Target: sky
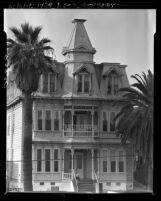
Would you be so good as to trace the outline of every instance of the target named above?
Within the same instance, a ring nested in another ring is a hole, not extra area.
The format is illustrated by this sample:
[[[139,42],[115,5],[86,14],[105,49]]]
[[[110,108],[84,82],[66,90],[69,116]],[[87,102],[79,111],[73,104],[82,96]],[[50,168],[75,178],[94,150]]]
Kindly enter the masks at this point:
[[[129,76],[136,74],[141,74],[149,69],[154,73],[154,36],[156,29],[156,9],[4,9],[4,30],[7,34],[7,38],[13,38],[13,33],[8,29],[13,26],[19,28],[25,22],[29,22],[33,26],[42,26],[43,28],[40,36],[41,38],[46,37],[53,41],[49,44],[54,48],[55,52],[56,60],[60,62],[64,62],[64,57],[61,53],[63,47],[67,45],[73,28],[72,19],[84,19],[88,20],[84,24],[93,47],[97,50],[94,56],[94,62],[97,63],[108,62],[119,63],[127,66],[126,70],[130,84],[136,81]]]

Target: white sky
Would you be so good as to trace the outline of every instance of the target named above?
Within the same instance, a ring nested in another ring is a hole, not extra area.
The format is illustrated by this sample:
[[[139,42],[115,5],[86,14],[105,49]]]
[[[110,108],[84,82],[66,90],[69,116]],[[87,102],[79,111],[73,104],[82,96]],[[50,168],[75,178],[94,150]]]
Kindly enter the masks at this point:
[[[94,56],[94,60],[96,63],[109,62],[116,62],[127,65],[126,71],[131,85],[135,80],[130,78],[131,75],[136,73],[140,74],[144,71],[145,72],[150,68],[154,73],[153,66],[153,47],[154,41],[153,36],[156,30],[156,9],[4,9],[4,31],[7,33],[7,37],[14,37],[9,29],[9,27],[15,26],[19,28],[22,23],[29,22],[33,26],[43,26],[41,37],[46,37],[52,40],[51,46],[55,49],[55,53],[57,61],[63,62],[64,58],[61,53],[62,47],[67,45],[73,26],[72,20],[76,18],[86,19],[85,26],[90,39],[93,46],[97,51]]]

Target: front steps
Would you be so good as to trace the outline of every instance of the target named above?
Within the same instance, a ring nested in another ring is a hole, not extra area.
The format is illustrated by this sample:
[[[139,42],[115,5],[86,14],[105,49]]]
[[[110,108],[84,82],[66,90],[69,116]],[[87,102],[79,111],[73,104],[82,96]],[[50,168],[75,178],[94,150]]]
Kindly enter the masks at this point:
[[[78,189],[78,193],[95,193],[96,191],[95,186],[95,182],[94,184],[93,180],[79,180]]]

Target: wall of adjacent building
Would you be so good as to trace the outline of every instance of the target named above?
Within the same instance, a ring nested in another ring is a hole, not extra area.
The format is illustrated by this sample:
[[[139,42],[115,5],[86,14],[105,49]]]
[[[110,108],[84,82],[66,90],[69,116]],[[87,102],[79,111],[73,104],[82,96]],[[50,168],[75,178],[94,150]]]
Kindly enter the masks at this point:
[[[8,121],[8,118],[10,116],[10,125],[11,125],[9,135],[7,132],[7,146],[8,160],[11,162],[8,162],[9,166],[9,170],[8,175],[11,187],[17,187],[17,188],[21,186],[21,182],[22,176],[21,178],[22,172],[22,102],[19,102],[8,109],[7,114],[7,121]],[[9,121],[7,124],[8,125]]]

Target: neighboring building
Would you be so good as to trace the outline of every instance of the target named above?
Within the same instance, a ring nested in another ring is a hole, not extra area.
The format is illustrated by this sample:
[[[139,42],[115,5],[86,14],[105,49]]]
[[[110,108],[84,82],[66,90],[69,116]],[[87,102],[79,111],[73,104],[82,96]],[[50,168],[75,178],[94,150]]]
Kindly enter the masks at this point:
[[[76,18],[73,22],[75,25],[70,38],[68,46],[63,48],[62,54],[63,54],[66,62],[62,63],[56,61],[53,65],[53,71],[41,76],[39,86],[39,90],[33,94],[33,147],[32,151],[33,155],[33,187],[35,191],[72,191],[76,190],[75,176],[78,172],[80,180],[78,188],[79,192],[87,191],[98,192],[105,192],[109,190],[129,190],[133,188],[133,168],[132,147],[129,143],[123,147],[120,140],[115,134],[115,126],[113,122],[113,118],[120,109],[121,106],[112,106],[113,102],[122,96],[116,92],[121,87],[127,87],[129,84],[125,70],[126,66],[118,63],[107,63],[95,64],[93,57],[96,51],[92,46],[84,25],[85,20]],[[22,117],[23,111],[23,98],[20,92],[15,86],[14,82],[10,82],[8,86],[7,121],[7,159],[16,162],[9,164],[7,172],[9,180],[10,186],[17,185],[18,189],[23,187],[22,156],[22,142],[23,132],[22,134],[23,121]],[[10,81],[13,76],[10,74]]]

